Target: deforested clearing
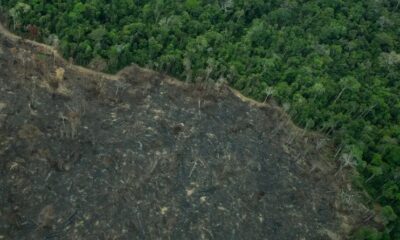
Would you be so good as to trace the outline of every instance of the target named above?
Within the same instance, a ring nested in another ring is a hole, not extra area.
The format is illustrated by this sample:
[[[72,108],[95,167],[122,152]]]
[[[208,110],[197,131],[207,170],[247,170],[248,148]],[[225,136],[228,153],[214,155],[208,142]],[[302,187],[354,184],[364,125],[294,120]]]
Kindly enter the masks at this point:
[[[295,126],[284,111],[270,103],[263,104],[250,101],[223,84],[185,84],[168,76],[134,66],[127,67],[116,75],[107,75],[72,65],[61,58],[47,46],[13,36],[2,29],[0,42],[0,239],[267,239],[344,239],[359,222],[358,215],[367,213],[367,208],[354,204],[359,194],[353,190],[346,176],[351,167],[338,164],[330,140]]]

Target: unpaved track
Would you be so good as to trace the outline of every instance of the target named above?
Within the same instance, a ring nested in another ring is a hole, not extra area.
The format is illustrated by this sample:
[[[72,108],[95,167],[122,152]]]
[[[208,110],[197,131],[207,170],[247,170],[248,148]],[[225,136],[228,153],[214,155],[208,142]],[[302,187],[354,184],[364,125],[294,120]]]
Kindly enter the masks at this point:
[[[126,67],[118,72],[118,73],[113,75],[100,72],[80,66],[72,64],[68,64],[55,48],[51,46],[27,39],[24,39],[12,33],[8,29],[7,30],[1,22],[0,25],[0,33],[7,38],[15,43],[21,42],[22,41],[30,45],[34,48],[38,48],[42,51],[46,53],[54,55],[58,58],[63,59],[65,66],[67,66],[73,70],[81,73],[85,75],[94,76],[107,80],[120,80],[122,73],[129,72],[130,66]],[[230,90],[242,100],[254,106],[262,107],[267,105],[265,103],[258,102],[241,94],[241,93],[234,89]],[[166,75],[164,81],[174,85],[180,86],[185,84],[185,83],[176,79],[172,78]],[[141,68],[142,71],[150,74],[154,74],[154,71],[149,69]]]
[[[24,39],[12,33],[4,27],[2,23],[0,23],[0,34],[1,34],[9,39],[15,43],[19,43],[22,42],[24,43],[32,46],[32,48],[36,48],[40,49],[41,52],[53,55],[59,59],[63,59],[63,58],[54,47],[47,45],[34,41],[28,39]],[[70,69],[74,71],[79,72],[84,75],[99,77],[104,79],[111,80],[117,80],[119,79],[118,74],[116,75],[112,75],[94,71],[90,69],[75,65],[71,64],[69,64],[64,60],[66,67],[67,65]]]

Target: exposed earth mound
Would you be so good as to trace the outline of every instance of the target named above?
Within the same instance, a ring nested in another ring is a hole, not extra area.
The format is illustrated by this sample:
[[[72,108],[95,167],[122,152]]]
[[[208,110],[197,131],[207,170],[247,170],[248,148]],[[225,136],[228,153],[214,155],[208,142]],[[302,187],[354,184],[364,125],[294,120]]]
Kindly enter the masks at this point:
[[[2,31],[0,40],[0,239],[279,239],[342,239],[347,225],[341,208],[342,181],[336,165],[327,161],[333,158],[328,142],[293,126],[283,112],[271,105],[245,102],[224,85],[216,86],[183,84],[163,75],[132,66],[113,76],[98,73],[72,65],[43,45],[19,39]]]

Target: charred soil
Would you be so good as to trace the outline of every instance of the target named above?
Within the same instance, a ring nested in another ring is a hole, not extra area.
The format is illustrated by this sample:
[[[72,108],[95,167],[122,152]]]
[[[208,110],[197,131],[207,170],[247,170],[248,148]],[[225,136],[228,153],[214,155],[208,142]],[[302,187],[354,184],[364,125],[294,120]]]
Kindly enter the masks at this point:
[[[179,82],[167,76],[134,66],[129,67],[113,77],[69,64],[48,47],[30,41],[22,40],[3,31],[0,37],[0,235],[2,239],[275,239],[342,239],[349,230],[351,212],[343,199],[352,194],[343,173],[338,173],[329,140],[295,127],[281,110],[271,104],[260,104],[244,101],[226,86],[191,85]]]

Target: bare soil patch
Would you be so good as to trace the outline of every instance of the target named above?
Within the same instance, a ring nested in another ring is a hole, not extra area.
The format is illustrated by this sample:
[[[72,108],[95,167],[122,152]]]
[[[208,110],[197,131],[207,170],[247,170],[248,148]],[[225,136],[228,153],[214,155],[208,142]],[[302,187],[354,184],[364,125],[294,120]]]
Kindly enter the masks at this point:
[[[243,101],[226,86],[186,85],[166,76],[134,66],[128,68],[113,77],[69,64],[46,46],[29,41],[24,41],[12,35],[0,34],[0,238],[5,239],[276,239],[342,239],[351,220],[344,218],[348,212],[341,201],[346,181],[336,174],[337,167],[331,160],[333,155],[329,141],[314,134],[306,133],[292,125],[285,114],[274,106]]]

